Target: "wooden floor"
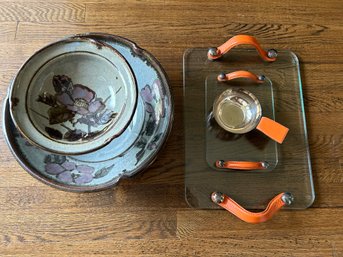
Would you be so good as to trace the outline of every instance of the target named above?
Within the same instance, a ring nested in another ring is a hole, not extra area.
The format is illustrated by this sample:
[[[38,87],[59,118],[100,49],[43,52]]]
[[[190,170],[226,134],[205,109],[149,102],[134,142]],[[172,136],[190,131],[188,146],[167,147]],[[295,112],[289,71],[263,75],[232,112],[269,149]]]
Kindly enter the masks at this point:
[[[116,189],[90,194],[79,194],[63,192],[49,187],[35,180],[18,165],[7,148],[1,132],[0,137],[0,256],[154,256],[343,256],[343,39],[343,5],[341,0],[327,1],[317,0],[203,1],[162,0],[144,1],[127,0],[113,1],[91,0],[86,1],[50,0],[0,0],[0,98],[4,99],[9,82],[22,63],[35,51],[49,42],[70,34],[93,31],[116,34],[129,38],[155,55],[164,67],[169,76],[175,101],[175,120],[174,127],[166,148],[152,167],[134,179],[123,181]],[[312,208],[304,211],[282,211],[266,224],[253,225],[244,223],[225,211],[207,211],[190,209],[184,201],[184,163],[182,111],[182,54],[186,48],[219,45],[234,34],[246,34],[255,35],[263,45],[279,49],[291,49],[300,56],[315,188],[317,195]]]

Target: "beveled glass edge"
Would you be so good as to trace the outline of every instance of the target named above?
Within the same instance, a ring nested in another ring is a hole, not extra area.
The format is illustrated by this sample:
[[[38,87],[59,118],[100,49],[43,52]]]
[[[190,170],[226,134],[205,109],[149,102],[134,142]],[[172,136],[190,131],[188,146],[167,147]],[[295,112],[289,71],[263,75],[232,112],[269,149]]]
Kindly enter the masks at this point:
[[[306,117],[303,93],[301,75],[299,58],[298,57],[293,51],[287,50],[292,56],[296,62],[296,66],[297,70],[299,85],[299,96],[300,94],[302,116],[303,122],[304,136],[306,143],[306,149],[308,161],[308,170],[310,179],[311,191],[311,196],[312,196],[311,200],[305,209],[308,208],[313,205],[313,204],[315,200],[316,196],[314,188],[313,177],[311,159],[309,144],[308,139],[308,134]]]
[[[308,133],[306,119],[304,101],[301,76],[300,71],[300,64],[298,56],[292,51],[287,49],[278,50],[279,53],[288,53],[292,56],[296,63],[295,63],[298,75],[299,87],[299,91],[301,103],[301,107],[303,122],[304,135],[306,143],[306,147],[308,162],[308,170],[310,178],[311,194],[312,197],[309,202],[305,207],[299,208],[292,208],[292,206],[286,207],[284,209],[299,210],[303,210],[308,208],[312,206],[316,198],[316,196],[314,188],[313,177],[310,152],[308,140]],[[183,56],[183,96],[183,105],[183,111],[185,107],[185,76],[186,78],[185,69],[185,60],[188,55],[195,50],[204,50],[209,48],[207,47],[196,47],[194,48],[188,48],[184,51]],[[190,208],[208,210],[217,209],[219,208],[201,208],[191,205],[187,199],[187,187],[185,183],[184,197],[186,202]],[[183,127],[185,127],[185,116],[183,116],[183,123],[184,121]],[[245,49],[245,51],[254,51],[254,49]],[[232,49],[235,51],[240,50],[244,50],[242,49]],[[184,146],[186,144],[184,139]],[[187,157],[185,155],[184,159]]]

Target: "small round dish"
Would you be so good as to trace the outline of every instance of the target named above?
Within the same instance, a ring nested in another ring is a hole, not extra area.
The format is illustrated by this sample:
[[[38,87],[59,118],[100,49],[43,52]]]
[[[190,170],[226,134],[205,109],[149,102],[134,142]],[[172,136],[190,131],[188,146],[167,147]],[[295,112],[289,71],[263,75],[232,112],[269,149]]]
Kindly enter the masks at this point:
[[[90,152],[102,147],[121,134],[130,122],[136,108],[137,96],[137,87],[135,78],[129,65],[119,52],[107,44],[92,39],[75,37],[62,40],[51,44],[36,52],[21,68],[15,78],[9,91],[10,107],[10,112],[14,123],[21,133],[33,144],[41,148],[55,153],[73,155]]]
[[[223,128],[228,131],[233,133],[240,134],[246,133],[254,129],[257,125],[261,118],[262,114],[262,110],[261,105],[258,99],[250,92],[244,89],[240,88],[241,89],[228,89],[223,92],[215,101],[213,107],[213,111],[214,117],[218,124]]]
[[[118,137],[102,148],[89,153],[78,155],[57,155],[53,153],[36,147],[29,143],[19,132],[14,125],[9,112],[8,100],[4,100],[3,119],[3,130],[6,141],[12,153],[21,166],[31,175],[37,179],[53,187],[63,190],[75,192],[92,192],[114,187],[122,178],[131,177],[147,168],[154,162],[164,145],[171,131],[173,119],[173,103],[166,75],[163,69],[156,59],[148,52],[140,48],[134,43],[122,37],[99,33],[76,35],[83,38],[91,38],[101,43],[107,43],[121,53],[132,68],[137,80],[138,94],[137,107],[133,117],[126,130]]]
[[[231,89],[233,88],[225,90],[221,95],[218,96],[213,105],[213,114],[215,119],[220,126],[227,131],[232,133],[239,134],[247,133],[254,129],[257,129],[273,140],[281,144],[284,140],[289,130],[288,128],[269,118],[262,116],[262,108],[260,103],[256,96],[249,91],[241,88],[237,89]]]

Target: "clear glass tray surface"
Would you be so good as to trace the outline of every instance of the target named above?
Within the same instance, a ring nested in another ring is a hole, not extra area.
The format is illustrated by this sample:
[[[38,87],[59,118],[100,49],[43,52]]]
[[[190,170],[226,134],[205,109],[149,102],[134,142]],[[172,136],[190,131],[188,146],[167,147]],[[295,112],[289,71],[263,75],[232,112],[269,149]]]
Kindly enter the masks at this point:
[[[205,81],[205,91],[206,137],[206,159],[209,166],[214,168],[214,163],[218,160],[266,162],[268,165],[267,169],[262,171],[271,171],[276,167],[278,160],[278,144],[257,130],[253,130],[245,134],[234,134],[226,131],[218,125],[213,116],[213,104],[216,98],[224,91],[228,89],[243,89],[247,90],[257,97],[262,107],[263,115],[274,120],[274,102],[272,82],[267,78],[260,84],[242,79],[234,81],[222,82],[217,81],[218,73],[208,75]]]
[[[282,192],[289,192],[293,194],[295,201],[287,209],[303,209],[309,207],[315,199],[307,135],[306,124],[298,59],[295,54],[289,51],[278,51],[277,61],[270,63],[262,61],[255,50],[245,49],[233,49],[223,57],[215,61],[207,60],[207,48],[193,48],[186,51],[184,55],[184,115],[185,137],[185,198],[189,205],[195,208],[208,209],[221,208],[210,200],[211,193],[215,191],[223,192],[247,209],[264,209],[273,197]],[[289,128],[289,132],[283,144],[278,145],[273,141],[266,138],[261,132],[254,130],[242,136],[224,134],[209,117],[214,99],[220,92],[231,86],[243,86],[255,93],[261,103],[264,116],[274,119]],[[253,87],[240,80],[230,83],[223,84],[216,81],[216,76],[221,72],[229,73],[238,70],[246,70],[258,75],[262,74],[271,80],[271,85],[260,85]],[[216,159],[228,159],[259,161],[263,159],[271,163],[267,170],[257,171],[220,170],[215,168],[213,164]]]

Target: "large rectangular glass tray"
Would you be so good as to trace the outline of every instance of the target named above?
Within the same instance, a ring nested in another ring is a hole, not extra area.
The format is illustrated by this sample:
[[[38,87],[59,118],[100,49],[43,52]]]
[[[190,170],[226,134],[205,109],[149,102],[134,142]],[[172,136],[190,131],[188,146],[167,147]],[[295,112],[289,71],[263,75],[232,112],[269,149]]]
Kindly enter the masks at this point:
[[[219,60],[211,61],[207,59],[207,48],[193,48],[186,51],[184,55],[184,116],[185,138],[185,198],[189,205],[195,208],[208,209],[221,208],[210,200],[211,193],[215,191],[223,192],[247,209],[264,209],[272,198],[282,192],[291,192],[294,197],[294,202],[287,209],[303,209],[309,207],[314,201],[314,192],[308,142],[299,66],[298,60],[295,54],[289,51],[279,51],[276,62],[268,63],[261,60],[255,50],[245,49],[233,49]],[[223,72],[228,73],[239,70],[246,70],[258,74],[264,74],[271,80],[273,85],[275,116],[278,122],[288,127],[290,130],[283,144],[278,146],[278,161],[276,167],[270,172],[217,170],[210,167],[206,154],[207,149],[206,138],[207,128],[206,123],[207,113],[205,85],[209,75]]]

